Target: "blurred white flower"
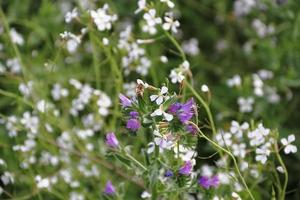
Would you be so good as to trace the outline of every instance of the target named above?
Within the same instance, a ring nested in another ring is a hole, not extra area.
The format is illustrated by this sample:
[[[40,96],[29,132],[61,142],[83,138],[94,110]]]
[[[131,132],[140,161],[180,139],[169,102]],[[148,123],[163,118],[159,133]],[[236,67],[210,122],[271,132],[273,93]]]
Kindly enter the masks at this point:
[[[296,135],[293,134],[289,135],[287,139],[285,138],[281,139],[281,142],[284,146],[284,150],[285,154],[295,153],[297,152],[297,148],[296,146],[291,144],[291,143],[295,141],[295,136]]]
[[[66,13],[65,16],[65,21],[66,23],[70,23],[71,21],[77,17],[78,17],[78,13],[77,8],[75,8],[71,11]]]
[[[174,69],[172,70],[171,71],[171,72],[169,76],[171,80],[172,83],[174,84],[178,82],[179,83],[180,83],[185,79],[185,75],[184,77],[183,72],[175,69]]]
[[[185,40],[182,44],[182,48],[185,53],[191,56],[195,56],[199,54],[200,51],[198,45],[199,47],[199,43],[197,39],[195,38],[191,38],[190,40],[186,41]]]
[[[92,17],[94,22],[96,25],[98,30],[101,31],[110,30],[112,27],[112,23],[116,21],[118,17],[116,16],[118,15],[114,14],[110,15],[108,12],[109,8],[108,4],[104,4],[104,6],[103,7],[96,10],[91,10],[90,13],[91,17]]]
[[[166,96],[165,96],[168,92],[168,88],[166,86],[162,86],[158,95],[152,95],[151,94],[150,99],[153,103],[154,100],[158,106],[159,105],[163,103],[164,98],[166,98]]]
[[[151,34],[151,35],[156,34],[157,30],[155,26],[162,23],[162,19],[160,17],[156,17],[156,10],[154,9],[150,9],[148,12],[143,15],[143,17],[146,21],[146,24],[142,27],[144,28],[142,28],[144,32],[147,32]]]
[[[167,121],[171,121],[173,119],[173,115],[170,114],[165,112],[163,109],[162,104],[160,107],[153,112],[150,116],[152,117],[159,116],[163,116]]]
[[[237,87],[241,85],[241,77],[237,74],[235,75],[231,78],[227,80],[227,85],[230,87]]]
[[[11,28],[10,31],[10,35],[12,42],[18,45],[22,45],[24,44],[24,40],[23,36],[19,33],[13,28]]]
[[[162,2],[167,4],[169,8],[174,8],[175,4],[171,1],[173,0],[159,0]]]
[[[170,30],[174,33],[177,33],[178,32],[177,28],[181,25],[180,24],[178,20],[174,20],[172,16],[166,16],[164,17],[165,23],[164,21],[162,28],[163,26],[163,29],[167,31]]]
[[[254,99],[251,97],[246,98],[242,97],[239,97],[238,100],[239,108],[240,112],[244,113],[249,112],[251,112],[253,109]]]

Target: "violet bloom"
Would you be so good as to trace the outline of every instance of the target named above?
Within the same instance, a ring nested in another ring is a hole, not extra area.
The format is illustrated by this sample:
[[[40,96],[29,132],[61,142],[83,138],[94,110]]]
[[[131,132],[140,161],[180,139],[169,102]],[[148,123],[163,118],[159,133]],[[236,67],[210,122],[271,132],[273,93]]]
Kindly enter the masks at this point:
[[[208,189],[211,187],[217,187],[219,184],[219,179],[217,175],[212,177],[204,176],[200,177],[199,181],[198,179],[198,184],[200,184],[203,188]]]
[[[110,146],[108,147],[117,148],[119,144],[119,143],[114,133],[112,131],[110,134],[109,132],[106,136],[106,142],[105,140],[106,145]]]
[[[172,171],[173,170],[167,170],[164,175],[166,177],[172,177],[174,175]]]
[[[170,106],[168,110],[170,113],[175,114],[176,114],[180,121],[185,124],[188,121],[193,117],[194,113],[194,106],[195,106],[193,98],[190,99],[190,100],[183,104],[179,103],[175,103]]]
[[[132,117],[130,118],[137,118],[139,114],[137,113],[139,112],[133,111],[132,111],[128,114]]]
[[[141,125],[138,119],[133,118],[131,119],[130,119],[127,121],[126,128],[134,132],[135,132],[139,129]]]
[[[132,104],[131,100],[124,95],[120,93],[119,96],[120,102],[123,108],[128,107],[130,107]]]
[[[183,175],[190,175],[190,174],[192,170],[193,166],[191,161],[186,161],[184,165],[179,169],[179,173]]]
[[[107,181],[106,185],[105,186],[104,193],[108,195],[114,195],[116,191],[114,186],[112,185],[111,181]]]
[[[186,130],[190,133],[194,135],[196,135],[197,131],[196,127],[194,127],[194,126],[190,124],[191,125],[187,125],[186,128]]]
[[[182,104],[180,109],[178,110],[177,115],[179,119],[182,123],[186,123],[188,121],[193,117],[194,113],[194,104],[195,106],[194,101],[192,97],[189,101],[184,104]]]

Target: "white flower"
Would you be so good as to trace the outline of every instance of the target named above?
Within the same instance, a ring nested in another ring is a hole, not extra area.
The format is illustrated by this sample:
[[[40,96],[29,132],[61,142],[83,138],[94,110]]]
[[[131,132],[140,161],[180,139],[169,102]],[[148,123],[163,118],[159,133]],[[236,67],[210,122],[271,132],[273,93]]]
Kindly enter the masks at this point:
[[[266,143],[265,145],[261,147],[256,149],[256,153],[255,160],[262,163],[263,164],[265,164],[267,160],[267,157],[270,155],[271,151],[269,149],[270,143]]]
[[[169,8],[174,8],[175,4],[170,0],[159,0],[162,2],[167,4]]]
[[[167,149],[170,150],[174,145],[173,141],[172,140],[172,135],[170,134],[161,134],[158,130],[154,130],[153,134],[155,135],[154,141],[156,145],[158,145],[163,151],[163,149]]]
[[[240,143],[242,144],[234,144],[232,145],[233,153],[234,155],[239,157],[244,158],[246,154],[246,144],[244,143]]]
[[[185,40],[182,44],[182,48],[185,53],[191,56],[195,56],[199,54],[200,51],[198,45],[199,47],[199,43],[197,39],[195,38],[191,38],[190,40],[186,41]]]
[[[133,13],[137,14],[146,8],[146,0],[139,0],[138,3],[138,9],[134,11],[136,12]]]
[[[143,17],[146,21],[146,23],[143,27],[143,31],[152,34],[152,35],[156,33],[157,31],[155,27],[157,24],[161,24],[162,22],[161,18],[159,17],[154,16],[156,15],[156,10],[154,9],[150,9],[148,12],[143,15]]]
[[[167,57],[163,55],[163,56],[160,57],[160,61],[163,63],[167,63],[168,62],[168,58]]]
[[[70,23],[74,18],[78,17],[78,13],[77,8],[74,8],[71,12],[67,12],[65,16],[65,21],[66,23]]]
[[[233,191],[231,195],[234,200],[242,200],[240,196],[235,192],[234,193]]]
[[[162,86],[162,87],[158,95],[152,95],[151,94],[150,99],[152,102],[155,101],[157,105],[163,104],[162,103],[165,97],[164,95],[168,93],[168,88],[166,86]]]
[[[153,112],[150,116],[152,117],[159,116],[163,116],[167,121],[171,121],[173,119],[173,115],[166,113],[163,109],[162,104],[160,107]]]
[[[232,143],[231,137],[232,137],[231,133],[223,133],[222,131],[218,134],[217,134],[215,138],[219,145],[223,146],[227,145],[225,146],[230,146]]]
[[[284,173],[284,170],[282,166],[279,166],[276,168],[277,170],[278,171],[281,173]]]
[[[50,185],[50,180],[47,178],[41,178],[41,176],[37,175],[35,178],[36,184],[37,182],[37,187],[41,189],[46,188],[48,188]]]
[[[149,84],[145,82],[144,83],[141,79],[137,79],[137,84],[142,85],[146,88],[150,87],[149,86]]]
[[[108,4],[106,4],[101,8],[97,9],[96,11],[92,10],[90,12],[91,17],[92,17],[94,22],[96,25],[98,30],[101,31],[110,30],[112,27],[112,23],[117,20],[117,16],[116,14],[112,15],[111,16],[108,12],[109,7]]]
[[[250,125],[246,122],[245,122],[241,125],[236,121],[233,120],[231,123],[230,132],[238,138],[241,138],[243,134],[244,131],[248,130],[249,126]]]
[[[270,134],[270,129],[264,128],[263,124],[259,124],[257,128],[254,130],[248,133],[248,137],[250,140],[250,145],[253,146],[257,146],[263,144],[265,141],[265,137]]]
[[[163,29],[167,31],[170,30],[174,33],[177,33],[178,32],[177,28],[181,25],[180,24],[178,20],[174,20],[173,18],[169,16],[165,16],[164,18],[165,22],[163,25]]]
[[[240,112],[244,113],[249,112],[251,112],[253,110],[253,106],[254,100],[252,97],[245,98],[243,97],[239,97],[238,100],[239,108]]]
[[[105,37],[102,39],[103,46],[104,45],[106,46],[109,45],[109,39]]]
[[[297,148],[296,146],[291,144],[291,143],[295,141],[295,135],[293,134],[291,135],[289,135],[287,139],[285,138],[281,139],[281,143],[285,146],[284,150],[285,154],[295,153],[297,152]]]
[[[207,85],[205,84],[204,83],[201,87],[201,91],[204,92],[209,92],[209,89]]]
[[[233,77],[227,80],[227,84],[229,87],[233,87],[236,86],[237,87],[241,85],[241,77],[238,75],[234,75]]]
[[[22,45],[24,44],[24,40],[21,34],[17,32],[14,28],[11,28],[10,31],[10,35],[12,42],[18,45]]]
[[[144,191],[141,195],[141,198],[146,199],[146,198],[150,198],[152,196],[148,191]]]
[[[174,84],[178,82],[179,83],[181,83],[185,78],[185,77],[182,72],[183,71],[179,71],[174,69],[172,70],[171,71],[171,72],[169,76],[171,78],[171,82]]]
[[[254,0],[236,0],[234,3],[234,12],[236,16],[238,16],[247,15],[256,5],[256,1]]]
[[[263,84],[264,86],[263,82],[257,74],[254,74],[252,75],[253,81],[252,83],[254,88],[254,93],[255,95],[260,97],[263,96],[264,92],[263,91]]]

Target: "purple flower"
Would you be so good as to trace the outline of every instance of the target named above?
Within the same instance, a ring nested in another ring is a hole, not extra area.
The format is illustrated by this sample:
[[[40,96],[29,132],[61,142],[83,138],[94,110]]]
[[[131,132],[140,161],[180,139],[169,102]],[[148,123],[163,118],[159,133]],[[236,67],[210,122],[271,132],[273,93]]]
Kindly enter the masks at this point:
[[[171,105],[170,106],[168,110],[170,113],[175,114],[176,114],[179,109],[181,108],[181,104],[177,102],[178,103],[175,103]]]
[[[164,175],[166,177],[172,177],[174,175],[172,171],[173,170],[167,170]]]
[[[190,124],[191,125],[187,125],[186,128],[186,130],[190,133],[194,135],[198,132],[197,131],[196,127],[194,127],[194,126]]]
[[[110,146],[108,147],[117,148],[119,144],[119,143],[114,133],[112,131],[110,134],[109,132],[106,136],[106,142],[105,140],[106,145]]]
[[[132,111],[128,114],[132,117],[130,118],[137,118],[139,114],[137,113],[139,112],[133,111]]]
[[[183,175],[190,175],[190,174],[192,170],[193,166],[191,161],[186,161],[184,165],[179,169],[179,173]]]
[[[120,101],[123,108],[128,107],[130,107],[132,103],[131,100],[124,95],[120,93],[119,96]]]
[[[199,181],[198,179],[198,184],[200,184],[203,188],[208,189],[211,187],[217,187],[219,184],[219,179],[217,175],[212,177],[204,176],[200,177]]]
[[[178,110],[177,115],[179,119],[182,123],[186,123],[188,121],[193,117],[194,113],[194,108],[193,110],[195,103],[194,105],[194,101],[192,97],[189,101],[184,104],[182,104],[180,109]]]
[[[195,104],[193,99],[192,97],[189,101],[184,104],[176,103],[172,104],[169,108],[168,111],[173,114],[176,114],[180,121],[185,124],[188,121],[193,117],[194,113],[194,108]]]
[[[129,119],[127,122],[126,128],[134,132],[138,130],[139,129],[141,125],[138,119],[137,119],[131,118],[133,119]]]
[[[107,181],[106,185],[105,186],[104,193],[108,195],[114,195],[116,191],[114,187],[111,182],[112,181]]]

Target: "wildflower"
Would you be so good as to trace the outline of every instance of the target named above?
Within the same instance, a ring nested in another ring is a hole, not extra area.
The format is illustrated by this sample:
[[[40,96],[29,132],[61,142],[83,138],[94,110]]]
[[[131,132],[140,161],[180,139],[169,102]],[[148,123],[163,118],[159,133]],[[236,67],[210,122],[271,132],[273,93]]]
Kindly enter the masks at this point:
[[[185,76],[184,76],[182,71],[174,70],[175,69],[171,70],[171,72],[169,76],[171,78],[171,82],[174,84],[178,82],[179,83],[181,83],[185,78]]]
[[[235,75],[231,78],[227,80],[227,85],[230,87],[237,87],[241,85],[241,81],[242,81],[240,76],[237,74]]]
[[[200,177],[199,181],[198,179],[198,184],[200,184],[203,188],[208,189],[211,187],[217,187],[219,184],[219,179],[217,175],[212,177],[204,176]]]
[[[238,138],[241,138],[243,134],[244,131],[248,130],[249,126],[250,125],[246,122],[245,122],[241,125],[236,121],[233,120],[231,123],[230,132]]]
[[[205,84],[204,83],[201,87],[201,91],[207,93],[205,92],[209,92],[209,89],[207,85]]]
[[[190,175],[193,168],[192,162],[190,161],[186,161],[183,166],[179,169],[179,173],[183,175]]]
[[[191,125],[187,125],[186,128],[187,131],[192,134],[195,135],[197,132],[198,131],[196,127],[190,124]]]
[[[193,117],[194,113],[194,108],[195,106],[193,98],[192,98],[184,104],[183,103],[178,111],[177,110],[177,115],[179,119],[182,123],[186,123],[188,121]]]
[[[238,100],[239,108],[240,112],[244,113],[249,112],[251,112],[253,110],[253,106],[254,100],[252,97],[245,98],[243,97],[239,97]]]
[[[92,10],[91,9],[90,14],[93,20],[96,25],[98,30],[101,31],[110,30],[112,27],[112,23],[117,20],[117,15],[110,15],[108,12],[109,7],[108,4],[106,4],[101,8],[97,9],[96,11]]]
[[[175,174],[171,171],[173,170],[170,170],[170,169],[166,171],[164,175],[166,177],[171,177]]]
[[[113,148],[117,148],[119,144],[119,142],[116,137],[114,133],[112,131],[110,134],[109,132],[106,136],[106,140],[105,142],[107,146],[108,144],[108,146]]]
[[[170,150],[174,144],[172,140],[173,139],[171,134],[167,134],[165,135],[161,134],[158,130],[154,130],[153,134],[155,135],[154,141],[156,145],[158,145],[162,150],[164,149],[168,149]]]
[[[232,138],[231,140],[232,134],[227,132],[225,133],[224,134],[221,130],[221,132],[217,134],[215,138],[219,145],[224,146],[230,146],[232,143]]]
[[[248,133],[248,137],[250,140],[250,145],[253,146],[257,146],[263,144],[265,141],[265,137],[270,134],[270,129],[265,128],[263,125],[264,124],[259,124],[257,128],[254,130]]]
[[[256,155],[255,160],[262,163],[263,164],[265,164],[267,160],[267,157],[270,155],[271,151],[269,149],[270,143],[266,143],[266,144],[259,148],[257,148],[255,152],[256,152]]]
[[[127,121],[126,128],[134,132],[135,132],[139,129],[141,125],[138,119],[132,118]]]
[[[131,118],[137,118],[139,114],[137,114],[139,113],[135,111],[131,111],[129,114]]]
[[[143,31],[152,34],[152,35],[156,33],[157,31],[155,27],[157,24],[161,24],[162,21],[160,17],[156,17],[155,14],[156,16],[156,11],[155,9],[151,9],[146,13],[145,13],[143,17],[146,21],[146,23],[143,27]]]
[[[150,198],[152,196],[148,191],[144,191],[141,195],[141,198],[146,199],[146,198]]]
[[[163,55],[163,56],[160,57],[160,61],[163,63],[167,63],[168,62],[168,58],[167,57]]]
[[[71,12],[67,12],[65,16],[65,21],[66,23],[70,23],[71,21],[77,17],[78,17],[78,13],[77,8],[74,8]]]
[[[131,100],[124,95],[123,94],[119,94],[119,98],[122,106],[123,108],[130,107],[132,104]]]
[[[178,32],[177,28],[181,25],[180,24],[178,20],[174,20],[171,16],[165,16],[164,18],[165,22],[162,27],[163,27],[163,29],[167,31],[170,30],[174,33],[177,33]]]
[[[165,112],[163,109],[162,105],[152,113],[151,114],[150,116],[152,117],[159,116],[163,116],[167,121],[171,121],[173,119],[173,115],[170,114]]]
[[[291,143],[295,141],[295,135],[293,134],[291,135],[289,135],[287,139],[285,138],[281,139],[281,143],[285,146],[284,150],[285,154],[295,153],[297,152],[297,148],[296,146],[291,144]]]
[[[187,54],[191,56],[195,56],[199,54],[200,51],[198,45],[199,47],[199,43],[197,39],[195,38],[191,38],[190,40],[186,41],[183,42],[182,47],[183,51]]]
[[[115,188],[112,184],[111,181],[107,181],[106,185],[105,186],[104,193],[108,195],[114,195],[116,192]]]
[[[158,106],[159,105],[162,104],[163,101],[165,96],[163,95],[167,94],[168,90],[169,89],[165,86],[163,86],[160,91],[158,95],[152,95],[151,94],[150,99],[153,103],[154,100]]]
[[[159,0],[162,2],[167,4],[169,8],[174,8],[175,4],[170,0]]]
[[[137,14],[146,8],[146,0],[139,0],[138,3],[138,9],[134,11],[136,12],[133,13]]]
[[[11,28],[10,31],[10,37],[13,43],[17,44],[18,45],[23,45],[24,43],[24,39],[21,34],[17,32],[14,28]]]

